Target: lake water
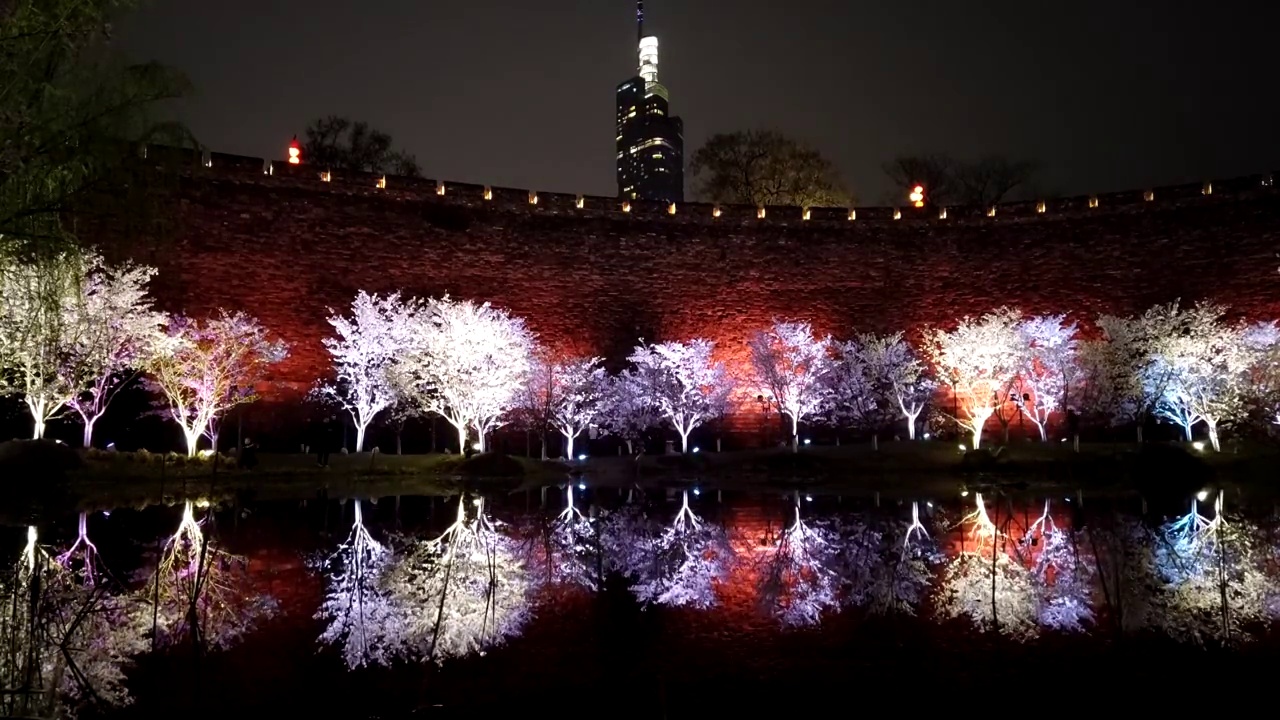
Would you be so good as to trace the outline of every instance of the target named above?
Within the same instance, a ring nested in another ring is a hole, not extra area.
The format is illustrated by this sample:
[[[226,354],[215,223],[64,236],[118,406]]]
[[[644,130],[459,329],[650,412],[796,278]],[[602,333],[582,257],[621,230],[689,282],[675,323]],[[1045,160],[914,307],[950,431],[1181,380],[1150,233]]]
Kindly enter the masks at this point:
[[[890,709],[955,709],[960,698],[989,703],[993,693],[1039,693],[1047,686],[1155,702],[1171,671],[1207,690],[1279,659],[1273,625],[1280,609],[1280,538],[1273,508],[1244,507],[1217,490],[1186,498],[1181,514],[1159,515],[1135,498],[1095,499],[992,488],[953,497],[899,501],[812,495],[800,489],[751,494],[677,487],[625,490],[567,485],[527,492],[497,491],[458,498],[392,497],[341,500],[321,497],[210,507],[176,505],[89,513],[83,528],[96,547],[97,586],[112,588],[114,613],[128,600],[138,651],[123,680],[133,705],[83,716],[266,715],[372,718],[439,716],[507,707],[620,717],[683,717],[745,707],[845,707],[863,695]],[[47,522],[37,530],[50,572],[81,577],[83,554],[57,558],[79,536],[76,516]],[[27,529],[6,528],[1,540],[20,576]],[[11,589],[24,587],[10,576],[9,627],[26,616]],[[319,640],[335,622],[347,629],[326,645]],[[174,534],[194,528],[197,540],[185,545]],[[194,634],[185,598],[197,597]]]

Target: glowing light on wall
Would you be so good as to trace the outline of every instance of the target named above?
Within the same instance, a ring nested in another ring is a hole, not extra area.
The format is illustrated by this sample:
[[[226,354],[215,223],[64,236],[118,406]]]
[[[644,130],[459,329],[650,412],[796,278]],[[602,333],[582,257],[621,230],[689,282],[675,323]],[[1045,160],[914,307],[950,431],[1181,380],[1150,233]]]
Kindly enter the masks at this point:
[[[1202,195],[1211,195],[1213,190],[1212,182],[1206,182],[1202,188]]]
[[[288,162],[295,165],[300,164],[301,149],[295,134],[289,146],[288,153],[289,155]]]
[[[1145,201],[1154,201],[1154,191],[1150,190],[1145,191],[1143,196]]]
[[[493,198],[493,193],[491,187],[485,186],[483,193],[483,199],[490,202]]]
[[[713,218],[718,218],[722,215],[722,211],[720,206],[714,207],[712,212]]]
[[[766,216],[766,209],[763,207],[759,207],[757,211],[757,215],[758,219],[764,219]]]
[[[577,195],[575,203],[575,207],[578,209],[583,209],[585,204],[585,199],[583,195]]]
[[[1090,197],[1088,201],[1088,207],[1092,209],[1099,207],[1099,200],[1096,196],[1094,197]]]
[[[528,193],[528,200],[529,204],[534,205],[538,204],[538,196],[536,191],[530,190]]]
[[[893,212],[893,220],[900,220],[902,216],[901,209],[895,208]]]
[[[668,204],[668,214],[672,215],[676,215],[677,208],[676,203],[672,202]]]
[[[442,181],[437,181],[436,192],[437,196],[444,196],[446,193],[445,183]]]
[[[323,171],[319,173],[320,180],[323,182],[331,182],[331,171]]]
[[[856,210],[850,209],[848,212],[848,221],[852,221],[856,220],[857,215]]]
[[[988,217],[995,217],[997,212],[996,206],[992,206],[988,208],[987,213],[986,213]]]
[[[376,187],[380,189],[386,189],[386,177],[382,175],[376,183]]]
[[[622,212],[627,213],[631,212],[631,206],[630,202],[624,201],[621,206]]]
[[[939,214],[939,220],[943,220],[947,219],[947,210],[945,207],[940,209]]]
[[[924,204],[924,187],[921,185],[916,185],[909,194],[908,198],[914,207],[921,208]]]
[[[802,212],[802,220],[807,221],[811,219],[811,210],[808,208],[804,208]]]
[[[1036,213],[1046,213],[1047,207],[1045,201],[1038,201],[1036,205]]]

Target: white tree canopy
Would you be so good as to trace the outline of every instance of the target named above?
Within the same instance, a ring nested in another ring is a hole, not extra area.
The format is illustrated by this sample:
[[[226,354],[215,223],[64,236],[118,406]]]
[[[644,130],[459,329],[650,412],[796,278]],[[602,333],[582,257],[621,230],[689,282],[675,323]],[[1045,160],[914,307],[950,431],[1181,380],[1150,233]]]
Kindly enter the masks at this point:
[[[565,359],[555,364],[551,374],[550,418],[552,423],[566,439],[566,459],[574,459],[574,442],[581,433],[597,421],[608,398],[609,387],[608,378],[601,364],[603,360],[598,357]]]
[[[609,379],[608,394],[601,413],[601,425],[609,432],[620,438],[627,446],[629,454],[634,452],[634,443],[643,439],[644,432],[658,424],[660,419],[655,406],[645,394],[645,388],[639,375],[634,370],[625,370]]]
[[[1226,308],[1211,304],[1200,304],[1189,310],[1180,310],[1174,304],[1158,308],[1159,314],[1148,313],[1143,319],[1152,317],[1151,358],[1144,379],[1151,392],[1162,389],[1155,406],[1156,416],[1181,426],[1186,441],[1191,441],[1194,426],[1200,422],[1206,423],[1210,441],[1215,451],[1220,449],[1219,431],[1221,426],[1243,417],[1246,407],[1247,372],[1251,364],[1251,352],[1243,337],[1243,327],[1229,325],[1222,319]]]
[[[1015,309],[1003,308],[976,319],[968,317],[962,319],[954,331],[931,328],[925,331],[925,349],[936,369],[938,377],[949,384],[959,409],[958,423],[971,433],[974,449],[979,449],[984,426],[996,409],[1004,403],[1007,389],[1021,367],[1023,356],[1016,329],[1022,314]]]
[[[830,337],[815,337],[809,323],[799,322],[775,321],[770,328],[758,332],[748,341],[754,382],[760,393],[791,421],[791,444],[793,451],[799,451],[799,423],[818,412],[830,390],[824,379],[831,367]]]
[[[486,434],[500,426],[501,417],[516,404],[519,390],[529,370],[534,338],[522,320],[488,304],[452,300],[447,297],[428,300],[414,325],[414,343],[399,359],[395,370],[399,387],[425,411],[441,415],[457,429],[461,449],[465,450],[469,427],[477,433],[479,451],[484,452]]]
[[[1068,322],[1065,315],[1042,315],[1025,318],[1016,326],[1021,352],[1022,366],[1019,370],[1014,400],[1025,416],[1035,424],[1042,441],[1047,440],[1047,423],[1052,412],[1065,408],[1069,389],[1079,378],[1077,326],[1074,322]]]
[[[256,400],[255,387],[270,367],[287,357],[287,347],[282,341],[270,339],[265,329],[253,318],[241,312],[231,313],[220,309],[214,316],[201,320],[179,315],[170,319],[167,326],[166,347],[153,364],[150,385],[164,396],[163,406],[169,416],[179,424],[186,440],[188,456],[195,456],[199,437],[215,429],[217,419],[229,408]]]
[[[324,339],[324,344],[333,359],[336,381],[323,383],[316,388],[321,397],[334,401],[350,414],[356,428],[356,452],[362,452],[367,428],[378,414],[396,402],[397,393],[389,372],[393,364],[412,343],[419,303],[412,299],[402,300],[398,292],[384,297],[369,294],[361,290],[352,302],[349,316],[334,314],[327,318],[338,336]]]
[[[661,417],[671,424],[681,438],[682,452],[688,452],[688,439],[691,432],[706,421],[716,416],[733,387],[724,365],[711,359],[715,344],[709,340],[698,338],[685,343],[673,342],[637,345],[628,359],[634,366],[636,380],[644,395],[651,401]]]
[[[916,421],[935,391],[935,384],[927,375],[927,369],[904,338],[902,332],[880,336],[871,334],[861,335],[857,342],[869,389],[873,393],[876,404],[887,409],[896,407],[907,422],[909,440],[916,438]]]

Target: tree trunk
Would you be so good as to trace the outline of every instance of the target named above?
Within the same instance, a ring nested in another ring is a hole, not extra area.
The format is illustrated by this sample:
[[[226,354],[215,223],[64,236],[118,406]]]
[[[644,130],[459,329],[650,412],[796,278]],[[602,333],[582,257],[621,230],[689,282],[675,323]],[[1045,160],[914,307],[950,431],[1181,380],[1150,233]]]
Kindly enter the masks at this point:
[[[190,429],[183,428],[183,432],[186,442],[187,457],[192,457],[196,456],[197,450],[198,440],[201,435],[200,431],[194,428]]]
[[[1189,443],[1193,441],[1192,425],[1186,423],[1182,423],[1184,434],[1185,441]]]
[[[92,447],[92,440],[94,425],[96,418],[86,418],[84,423],[83,440],[83,446],[86,450]]]
[[[547,447],[546,437],[545,432],[540,433],[540,438],[541,458],[544,462],[548,460]]]
[[[633,444],[633,440],[627,439],[623,442],[625,442],[628,455],[634,455]]]
[[[1137,426],[1137,443],[1143,443],[1143,427],[1140,421]]]
[[[366,429],[368,424],[367,421],[364,423],[356,422],[355,425],[356,433],[355,452],[360,454],[363,450]]]
[[[688,438],[691,430],[686,431],[679,431],[680,433],[682,444],[682,448],[681,453],[688,453]]]
[[[908,434],[909,440],[916,440],[916,419],[918,414],[907,413],[906,416],[907,420]]]
[[[719,453],[721,452],[721,439],[718,435],[716,441],[716,452]]]
[[[465,454],[466,450],[467,434],[467,430],[465,424],[457,426],[458,437],[460,445],[460,454]]]
[[[396,433],[396,454],[401,456],[402,452],[402,437],[404,425],[402,423],[397,426]]]
[[[872,443],[873,451],[878,451],[878,433],[872,433]]]
[[[566,447],[566,457],[569,461],[575,459],[574,452],[574,436],[565,432],[564,434],[566,441],[565,445]]]
[[[1221,452],[1220,441],[1217,428],[1216,421],[1211,421],[1206,418],[1206,424],[1208,428],[1208,434],[1211,445],[1215,452]]]
[[[792,421],[791,446],[793,453],[797,453],[799,449],[798,424],[798,419],[793,415],[791,419]]]

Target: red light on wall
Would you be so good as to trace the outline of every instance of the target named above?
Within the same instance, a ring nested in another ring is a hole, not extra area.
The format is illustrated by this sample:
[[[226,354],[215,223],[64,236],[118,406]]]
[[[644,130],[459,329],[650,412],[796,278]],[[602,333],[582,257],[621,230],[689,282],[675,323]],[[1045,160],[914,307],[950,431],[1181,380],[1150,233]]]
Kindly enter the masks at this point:
[[[916,184],[909,195],[909,199],[915,207],[919,208],[924,206],[924,186]]]
[[[295,135],[292,140],[289,147],[289,157],[288,162],[295,165],[300,163],[301,150],[296,135]]]

